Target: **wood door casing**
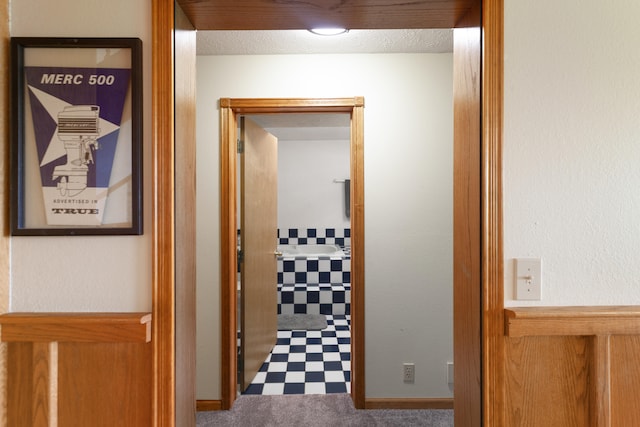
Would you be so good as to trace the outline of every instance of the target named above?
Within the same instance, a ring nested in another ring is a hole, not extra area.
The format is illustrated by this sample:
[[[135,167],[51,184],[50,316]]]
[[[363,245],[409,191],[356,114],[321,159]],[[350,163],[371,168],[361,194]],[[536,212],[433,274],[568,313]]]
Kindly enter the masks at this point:
[[[482,254],[470,254],[481,260],[483,269],[495,272],[482,284],[483,338],[482,357],[483,391],[488,394],[482,401],[483,419],[487,425],[503,425],[502,412],[504,406],[503,351],[500,337],[503,284],[500,279],[502,240],[501,206],[502,194],[501,182],[496,178],[482,184],[482,176],[498,176],[501,172],[502,119],[503,27],[503,0],[481,0],[483,8],[491,13],[483,13],[482,32],[489,37],[479,41],[483,52],[481,102],[488,108],[483,109],[482,142],[481,175],[470,178],[477,184],[482,186],[483,217],[468,217],[467,226],[481,229]],[[173,146],[173,108],[174,104],[171,75],[173,60],[173,1],[152,0],[153,42],[152,67],[153,76],[152,119],[154,178],[152,189],[155,195],[152,217],[154,249],[153,262],[154,284],[153,293],[154,337],[154,426],[175,426],[173,407],[175,375],[174,364],[174,347],[175,331],[171,328],[175,313],[174,295],[175,289],[172,272],[174,249],[166,233],[176,214],[171,199],[175,189],[172,175],[157,172],[171,170]],[[230,277],[235,281],[235,257],[236,219],[228,216],[236,211],[228,202],[230,197],[235,198],[235,177],[221,186],[221,223],[233,226],[221,231],[222,248],[221,255],[221,300],[236,302],[235,287],[230,289],[225,285]],[[234,176],[236,170],[234,146],[221,145],[221,176]],[[235,381],[234,375],[224,371],[221,373],[222,408],[230,408],[234,398],[225,391],[235,389],[228,381]],[[225,326],[237,320],[222,306],[222,343],[235,343],[236,331]],[[352,360],[352,396],[357,398],[353,386],[364,389],[364,382],[356,383],[358,376],[364,373],[364,365],[359,371],[359,361]],[[235,119],[229,105],[225,109],[221,104],[221,134]],[[409,9],[403,16],[398,16],[397,27],[402,29],[415,15],[415,10]],[[235,365],[235,355],[224,351],[221,356],[221,367]],[[352,313],[352,326],[355,333],[356,314]],[[224,248],[227,241],[232,251],[226,254]],[[250,15],[256,12],[247,7],[243,12]],[[352,343],[354,353],[362,344]],[[449,2],[437,3],[442,7],[449,7]],[[367,8],[362,8],[362,14],[370,13]],[[421,18],[421,27],[428,27]],[[276,24],[269,29],[279,29]],[[491,100],[485,104],[484,97]]]
[[[189,427],[196,425],[194,417],[196,394],[196,277],[196,230],[195,209],[186,208],[175,219],[175,331],[175,362],[176,366],[175,393],[176,420],[180,420],[180,426]],[[175,140],[179,147],[175,152],[175,184],[180,190],[175,192],[175,206],[187,207],[196,205],[196,122],[195,113],[191,106],[195,103],[196,89],[195,82],[187,77],[196,72],[195,31],[180,8],[176,5],[175,14],[175,22],[176,28],[174,42],[176,46],[175,75]]]
[[[236,255],[237,239],[236,233],[237,227],[237,171],[236,146],[238,117],[243,114],[286,113],[351,113],[351,281],[352,285],[351,306],[351,394],[356,408],[365,407],[364,342],[364,170],[364,124],[363,120],[364,98],[360,97],[346,98],[286,98],[244,99],[222,98],[220,102],[220,132],[221,136],[220,155],[221,162],[220,166],[221,216],[220,220],[221,252],[221,373],[221,409],[230,409],[236,397],[237,389],[237,328],[236,308],[237,302],[237,259]]]
[[[453,336],[454,366],[454,424],[471,427],[482,425],[481,389],[482,377],[480,352],[481,340],[481,294],[482,270],[480,257],[481,249],[481,236],[479,227],[473,225],[473,221],[481,215],[481,188],[476,179],[480,174],[481,130],[480,113],[481,62],[480,43],[481,36],[480,21],[480,8],[468,14],[458,28],[454,29],[453,70],[454,80],[454,131],[454,196],[453,221],[454,245],[453,292],[454,296],[453,311],[454,332]]]
[[[175,5],[173,1],[163,0],[152,0],[153,25],[152,30],[153,43],[152,64],[152,171],[153,179],[151,195],[152,251],[152,268],[153,358],[153,427],[172,427],[176,425],[176,373],[189,367],[176,366],[176,319],[177,313],[175,264],[181,260],[176,259],[174,233],[176,216],[175,193],[177,184],[178,191],[182,191],[186,182],[176,183],[174,170],[175,152],[175,122],[176,106],[174,97],[177,91],[184,96],[185,85],[175,86],[174,64]],[[195,416],[188,420],[180,419],[178,424],[186,426],[193,425]],[[186,45],[181,43],[177,46],[182,52]],[[194,206],[182,206],[187,211]],[[187,105],[194,104],[191,100]]]
[[[465,14],[478,1],[472,0],[408,1],[366,0],[335,1],[317,0],[297,1],[289,0],[177,0],[198,30],[296,30],[323,27],[335,27],[356,29],[441,28],[453,28]]]
[[[243,257],[241,264],[241,302],[240,306],[241,330],[241,385],[243,392],[252,381],[277,341],[277,267],[275,255],[277,243],[277,138],[248,118],[241,117],[241,139],[243,146],[241,157],[241,246]]]

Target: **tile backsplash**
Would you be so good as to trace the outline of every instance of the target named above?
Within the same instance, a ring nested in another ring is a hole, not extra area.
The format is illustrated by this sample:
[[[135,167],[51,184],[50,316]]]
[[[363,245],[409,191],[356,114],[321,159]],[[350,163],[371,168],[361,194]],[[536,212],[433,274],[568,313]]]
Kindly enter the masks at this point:
[[[289,229],[278,229],[278,244],[334,244],[343,248],[351,246],[350,232],[350,228],[293,228]]]

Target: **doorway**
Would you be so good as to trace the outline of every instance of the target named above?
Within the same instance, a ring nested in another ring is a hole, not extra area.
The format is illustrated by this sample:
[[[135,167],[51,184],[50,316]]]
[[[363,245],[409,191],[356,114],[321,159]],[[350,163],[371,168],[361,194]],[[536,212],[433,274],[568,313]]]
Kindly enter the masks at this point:
[[[350,179],[351,252],[351,394],[356,406],[364,404],[364,211],[363,129],[364,102],[363,97],[322,99],[318,98],[294,99],[235,99],[225,98],[220,100],[221,160],[221,300],[222,337],[221,378],[222,407],[229,410],[238,392],[236,377],[238,369],[236,356],[238,319],[235,308],[238,304],[237,297],[237,208],[236,197],[238,185],[237,178],[237,133],[239,118],[243,115],[285,113],[348,113],[350,117]]]
[[[239,239],[238,344],[239,389],[243,395],[273,395],[349,393],[350,385],[350,313],[351,297],[350,263],[351,231],[349,206],[350,186],[350,115],[346,113],[283,113],[273,114],[245,115],[241,117],[239,160]],[[260,252],[253,249],[261,232],[265,234],[266,249]],[[267,207],[277,201],[277,212],[270,218]],[[269,161],[272,145],[278,162]],[[266,265],[257,271],[256,267],[264,257]],[[260,343],[264,341],[269,345],[262,350]],[[252,195],[252,189],[259,191]]]
[[[456,171],[455,180],[459,196],[456,200],[456,258],[455,271],[459,276],[460,299],[469,303],[460,307],[460,312],[468,312],[454,328],[461,331],[455,347],[468,356],[456,363],[456,424],[479,425],[483,422],[500,424],[502,418],[501,407],[504,388],[502,381],[502,331],[503,327],[502,268],[501,162],[503,6],[501,0],[485,0],[474,4],[483,6],[482,24],[478,19],[459,21],[460,15],[445,23],[450,27],[481,27],[482,37],[461,32],[460,45],[456,44],[460,66],[457,72],[455,108],[461,119],[456,121]],[[173,225],[177,210],[173,197],[174,189],[188,189],[176,181],[175,176],[163,172],[171,170],[175,146],[173,130],[176,116],[193,114],[194,99],[183,98],[190,92],[175,84],[171,71],[178,55],[187,52],[184,46],[174,49],[174,2],[154,2],[154,47],[153,51],[154,89],[154,169],[158,177],[153,187],[157,195],[153,217],[154,227],[154,317],[154,424],[171,426],[188,419],[191,415],[176,415],[176,407],[185,402],[187,407],[193,404],[187,392],[193,385],[193,381],[180,381],[191,364],[177,360],[175,349],[176,336],[175,323],[180,320],[176,291],[175,265],[184,262],[184,255],[175,252]],[[431,10],[422,15],[412,6],[406,13],[397,13],[396,28],[404,28],[417,22],[419,26],[440,26],[444,23],[428,16],[443,17]],[[197,23],[197,12],[191,12],[190,19],[200,29],[222,29],[215,24]],[[251,14],[250,6],[244,14],[235,14],[244,21],[237,29],[253,29],[244,17]],[[377,6],[370,6],[365,12],[366,17],[376,16]],[[266,28],[282,29],[281,19],[275,24],[267,24]],[[367,28],[379,28],[380,23],[368,21]],[[195,59],[195,41],[192,37],[190,44]],[[313,11],[298,14],[305,17],[315,16]],[[254,14],[264,27],[265,21],[260,14]],[[186,102],[174,104],[174,95]]]

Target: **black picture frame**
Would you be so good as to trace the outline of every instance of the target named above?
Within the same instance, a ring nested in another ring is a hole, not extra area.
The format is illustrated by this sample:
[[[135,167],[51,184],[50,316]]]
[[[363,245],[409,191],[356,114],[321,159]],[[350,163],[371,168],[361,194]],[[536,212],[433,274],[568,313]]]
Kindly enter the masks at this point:
[[[18,236],[124,235],[139,235],[143,233],[142,210],[142,41],[137,38],[68,38],[12,37],[11,42],[11,59],[10,224],[11,234]]]

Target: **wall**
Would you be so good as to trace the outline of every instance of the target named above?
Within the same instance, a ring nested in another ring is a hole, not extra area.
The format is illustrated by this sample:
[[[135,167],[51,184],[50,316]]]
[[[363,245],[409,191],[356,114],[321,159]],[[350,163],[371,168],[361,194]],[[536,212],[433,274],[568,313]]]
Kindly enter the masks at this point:
[[[330,97],[365,96],[365,175],[366,397],[446,397],[451,395],[446,378],[446,362],[452,358],[452,78],[452,54],[369,54],[364,55],[290,55],[198,57],[197,83],[198,203],[197,207],[198,229],[198,308],[197,398],[202,399],[219,399],[219,216],[218,143],[219,137],[217,100],[222,97]],[[416,362],[416,383],[407,385],[402,382],[402,362]]]
[[[151,245],[150,241],[151,135],[150,66],[151,38],[151,2],[118,0],[107,2],[90,2],[78,0],[64,0],[53,2],[34,0],[11,1],[11,36],[84,37],[140,37],[143,42],[143,114],[144,212],[145,235],[120,237],[14,237],[11,241],[11,311],[151,311]]]
[[[9,291],[10,277],[10,240],[6,232],[8,225],[8,211],[7,207],[8,201],[8,155],[9,149],[8,144],[0,144],[0,170],[4,171],[0,175],[0,223],[3,231],[0,235],[0,315],[8,310],[10,295]],[[0,0],[0,69],[3,77],[0,77],[0,138],[8,142],[9,134],[9,82],[7,77],[9,68],[9,45],[8,41],[9,33],[9,5],[8,0]],[[6,343],[0,343],[0,384],[5,385],[7,380],[6,357]],[[0,390],[0,425],[4,425],[6,421],[6,387],[2,386]]]
[[[561,2],[546,1],[505,2],[504,233],[505,275],[505,306],[527,305],[526,301],[513,301],[513,258],[533,256],[543,258],[543,297],[536,305],[619,305],[640,303],[638,254],[640,250],[640,141],[640,122],[638,118],[640,111],[640,51],[636,16],[640,16],[640,4],[632,0],[609,2],[571,0]]]
[[[350,228],[350,221],[345,215],[344,184],[334,183],[334,179],[342,179],[349,178],[350,158],[350,150],[349,141],[324,140],[312,141],[300,141],[278,140],[278,226],[281,231],[291,228],[334,228],[339,229]]]

